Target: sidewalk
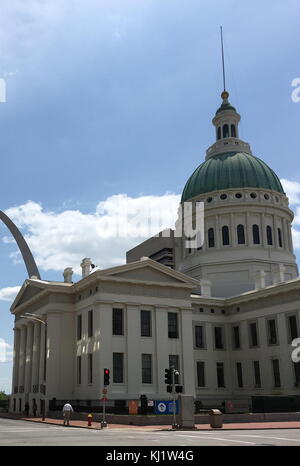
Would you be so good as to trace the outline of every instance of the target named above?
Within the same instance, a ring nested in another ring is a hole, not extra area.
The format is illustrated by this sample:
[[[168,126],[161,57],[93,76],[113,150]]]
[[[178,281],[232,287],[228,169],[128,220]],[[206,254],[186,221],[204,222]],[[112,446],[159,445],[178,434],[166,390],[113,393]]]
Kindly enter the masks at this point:
[[[290,421],[292,422],[271,422],[249,423],[229,423],[223,424],[223,428],[211,428],[209,424],[196,424],[196,429],[205,431],[216,430],[242,430],[275,429],[300,429],[300,422]],[[119,424],[108,424],[107,429],[137,430],[142,431],[162,431],[171,430],[171,426],[162,425],[158,426],[143,426]],[[42,418],[19,417],[8,414],[1,413],[0,417],[10,419],[21,420],[29,422],[46,423],[46,424],[59,425],[63,427],[63,420],[50,418],[45,418],[45,421],[42,421]],[[93,429],[100,429],[100,422],[92,422],[92,426],[88,428],[87,421],[77,420],[70,420],[70,427]]]

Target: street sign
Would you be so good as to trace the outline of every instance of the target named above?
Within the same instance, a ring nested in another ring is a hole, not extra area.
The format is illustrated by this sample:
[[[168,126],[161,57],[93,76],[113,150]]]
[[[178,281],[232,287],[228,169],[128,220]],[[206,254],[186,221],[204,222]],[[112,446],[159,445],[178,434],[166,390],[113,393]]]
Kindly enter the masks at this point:
[[[172,400],[156,400],[155,403],[155,414],[169,414],[167,415],[173,414],[173,407],[174,405]],[[179,410],[178,400],[176,400],[175,407],[175,414],[178,414]]]

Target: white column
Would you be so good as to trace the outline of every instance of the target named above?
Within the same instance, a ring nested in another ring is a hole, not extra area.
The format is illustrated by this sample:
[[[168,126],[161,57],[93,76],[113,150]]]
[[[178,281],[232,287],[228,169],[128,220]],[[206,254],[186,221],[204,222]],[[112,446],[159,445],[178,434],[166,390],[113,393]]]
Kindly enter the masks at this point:
[[[20,342],[20,346],[19,361],[18,382],[18,387],[19,393],[24,393],[25,375],[25,368],[26,348],[26,339],[27,329],[25,325],[21,325]]]
[[[40,386],[45,383],[45,376],[44,378],[45,372],[45,368],[44,370],[45,362],[45,346],[46,326],[45,324],[41,324],[40,333],[40,348],[39,367],[39,393],[40,391]]]
[[[33,341],[33,324],[28,322],[27,326],[27,330],[26,349],[25,370],[25,385],[24,390],[26,394],[29,394],[32,390],[31,385],[32,367],[32,363]]]
[[[231,237],[230,239],[230,243],[232,247],[235,247],[237,243],[236,238],[236,230],[235,221],[235,217],[233,213],[231,213],[230,216],[230,232]]]
[[[287,220],[285,219],[283,219],[283,244],[285,249],[288,250],[289,250],[289,240],[288,229]]]
[[[41,325],[44,325],[37,322],[34,323],[33,340],[33,344],[32,365],[32,386],[31,390],[37,392],[39,391],[39,370],[40,360],[39,362],[40,354],[40,350],[41,344],[40,340],[41,334]]]
[[[140,334],[140,316],[139,307],[134,305],[128,305],[127,308],[127,369],[128,395],[138,395],[141,388],[141,356],[140,343],[141,339]]]
[[[247,236],[246,243],[248,246],[248,247],[253,245],[252,230],[252,228],[250,220],[250,215],[248,211],[246,214],[246,226]]]
[[[13,363],[13,367],[12,388],[12,394],[17,393],[18,388],[18,383],[19,365],[20,345],[20,334],[21,332],[19,328],[15,327],[14,330],[14,344]]]
[[[293,244],[291,230],[291,223],[289,222],[287,222],[287,226],[288,232],[289,243],[290,247],[289,248],[292,253],[293,251]]]
[[[169,368],[169,359],[168,328],[168,312],[167,308],[156,308],[155,313],[155,321],[156,343],[156,349],[155,353],[156,357],[156,366],[157,372],[156,376],[157,384],[157,393],[158,395],[166,397],[166,387],[164,379],[165,371],[166,368]],[[167,347],[168,351],[165,351]]]
[[[264,213],[260,215],[261,219],[261,242],[263,246],[265,246],[267,245],[266,232],[266,226]]]
[[[219,215],[217,215],[215,221],[215,226],[216,224],[215,231],[215,244],[217,249],[221,248],[220,247],[220,228]]]
[[[275,248],[279,248],[278,233],[278,229],[276,220],[276,216],[274,214],[272,217],[273,223],[274,245]]]
[[[60,317],[60,313],[50,312],[47,316],[47,343],[46,366],[46,394],[48,399],[53,399],[51,398],[56,397],[60,390],[61,381],[60,372],[60,359],[61,355],[60,348],[61,348],[60,333],[61,329],[60,328],[61,322]]]
[[[194,369],[193,338],[192,311],[191,309],[182,309],[181,312],[182,348],[182,373],[181,380],[183,384],[184,388],[184,393],[186,394],[195,396],[195,374]]]

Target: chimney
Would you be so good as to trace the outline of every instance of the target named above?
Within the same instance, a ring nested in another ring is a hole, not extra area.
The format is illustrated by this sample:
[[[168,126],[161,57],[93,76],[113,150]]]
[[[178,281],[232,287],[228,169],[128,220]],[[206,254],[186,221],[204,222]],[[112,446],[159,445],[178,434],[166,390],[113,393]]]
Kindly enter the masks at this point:
[[[66,268],[65,267],[63,274],[65,284],[66,283],[72,283],[73,269],[70,267]]]
[[[91,272],[91,270],[92,262],[90,258],[84,258],[82,261],[81,265],[82,271],[82,278],[84,278],[90,274]]]
[[[211,297],[211,286],[212,284],[210,280],[200,280],[201,292],[201,296],[206,297]]]
[[[265,281],[265,276],[266,274],[264,270],[260,270],[256,272],[255,277],[255,288],[256,290],[264,288],[266,286]]]
[[[276,284],[281,283],[285,281],[285,266],[282,264],[280,264],[276,266],[273,271],[273,284]]]

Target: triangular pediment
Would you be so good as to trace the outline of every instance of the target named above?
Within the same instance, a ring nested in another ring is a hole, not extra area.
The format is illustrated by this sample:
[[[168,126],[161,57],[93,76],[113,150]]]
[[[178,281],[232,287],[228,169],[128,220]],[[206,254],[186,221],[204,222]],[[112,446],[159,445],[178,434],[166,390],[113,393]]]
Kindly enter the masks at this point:
[[[190,277],[158,263],[150,259],[147,259],[117,267],[101,271],[101,275],[107,275],[130,280],[145,281],[160,283],[166,283],[185,285],[188,287],[194,287],[199,286],[198,282]]]
[[[28,301],[35,297],[43,291],[43,288],[29,284],[25,282],[25,283],[19,292],[14,301],[11,307],[12,311],[24,304]]]

